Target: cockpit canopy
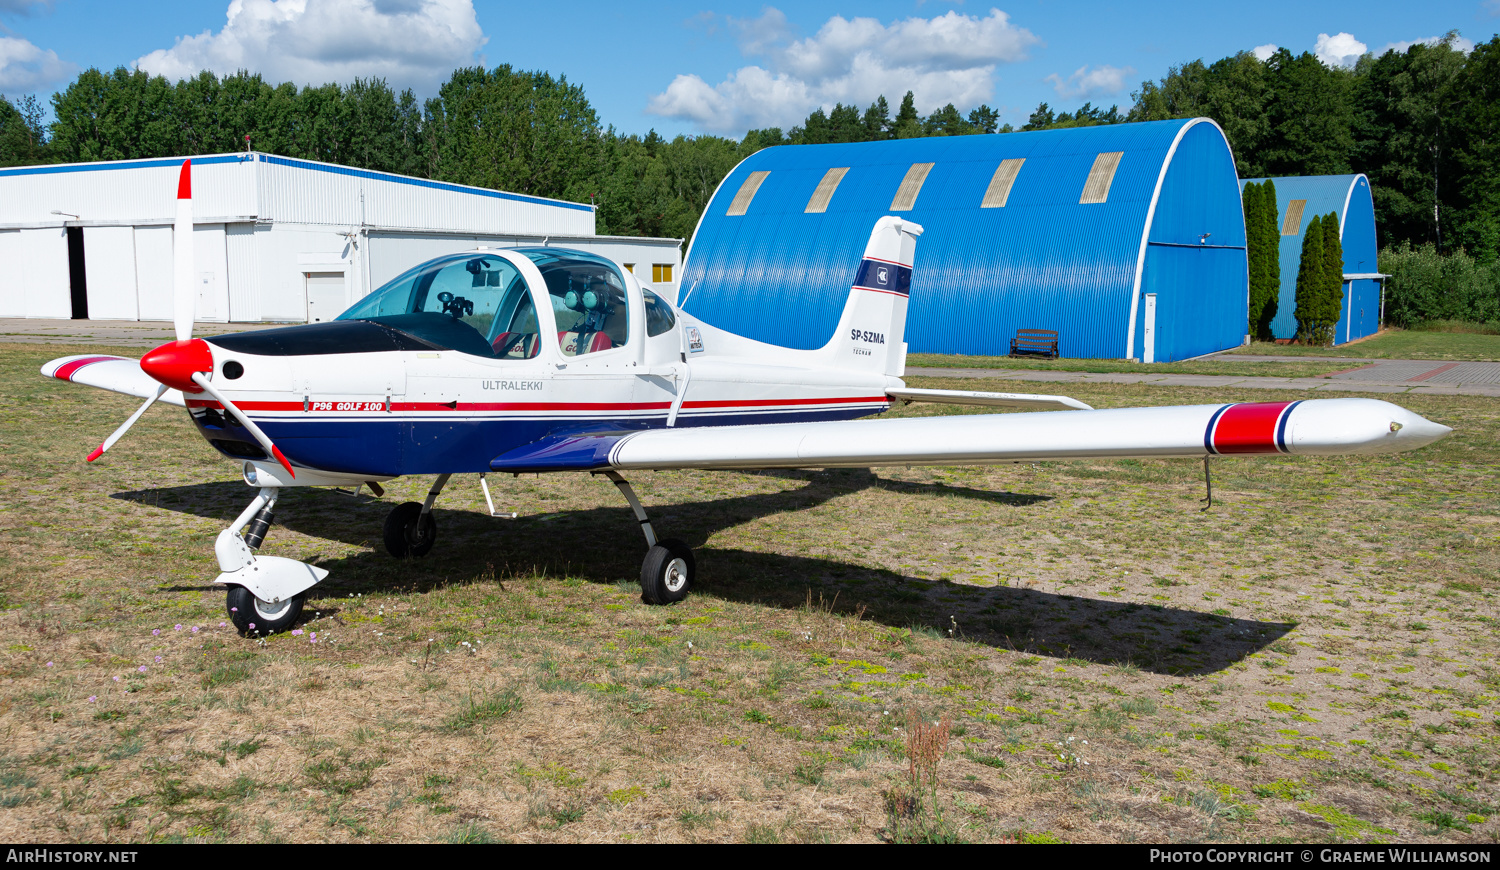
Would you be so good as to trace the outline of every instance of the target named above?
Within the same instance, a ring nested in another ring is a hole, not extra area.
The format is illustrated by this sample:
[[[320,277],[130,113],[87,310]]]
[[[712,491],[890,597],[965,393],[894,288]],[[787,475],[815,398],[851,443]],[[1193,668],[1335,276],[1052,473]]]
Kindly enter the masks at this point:
[[[340,315],[337,320],[363,320],[379,323],[438,346],[480,356],[505,359],[528,359],[538,356],[543,338],[534,300],[543,298],[539,287],[534,295],[521,271],[506,259],[493,253],[471,252],[434,259],[401,274]],[[512,251],[529,259],[541,273],[556,326],[556,339],[563,357],[581,356],[625,346],[630,340],[630,317],[625,280],[615,263],[587,252],[549,248],[523,248]],[[670,306],[650,291],[644,291],[648,334],[655,336],[672,329],[676,322]]]

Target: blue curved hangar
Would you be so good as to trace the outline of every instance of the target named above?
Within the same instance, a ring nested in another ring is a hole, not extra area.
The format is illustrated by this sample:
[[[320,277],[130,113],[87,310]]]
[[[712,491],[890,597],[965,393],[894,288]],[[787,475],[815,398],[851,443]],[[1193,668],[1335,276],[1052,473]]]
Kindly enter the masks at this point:
[[[789,348],[810,349],[824,345],[834,330],[851,282],[850,252],[858,252],[875,220],[886,213],[909,217],[926,228],[912,277],[907,339],[911,352],[1006,355],[1018,329],[1044,329],[1059,332],[1061,356],[1175,361],[1241,345],[1246,340],[1248,281],[1243,213],[1234,161],[1222,130],[1208,118],[1016,133],[770,148],[746,158],[723,182],[706,208],[688,254],[680,285],[685,311],[721,328]]]
[[[1364,174],[1348,175],[1243,179],[1242,184],[1272,181],[1276,190],[1278,223],[1281,232],[1279,249],[1280,283],[1277,312],[1270,325],[1276,339],[1296,338],[1296,282],[1304,236],[1312,218],[1333,213],[1339,216],[1341,244],[1344,257],[1344,294],[1341,316],[1335,330],[1334,345],[1375,334],[1380,328],[1382,283],[1384,276],[1378,272],[1376,231],[1370,183]]]

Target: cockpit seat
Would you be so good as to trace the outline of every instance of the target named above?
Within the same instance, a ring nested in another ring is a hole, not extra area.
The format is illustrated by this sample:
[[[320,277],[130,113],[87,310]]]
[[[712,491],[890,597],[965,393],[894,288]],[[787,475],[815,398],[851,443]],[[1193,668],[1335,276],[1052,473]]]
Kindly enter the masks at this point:
[[[558,333],[558,339],[564,356],[571,357],[607,350],[614,348],[614,343],[607,334],[601,331],[585,332],[564,331]]]
[[[540,348],[539,334],[535,333],[505,332],[496,337],[492,343],[492,348],[498,357],[508,359],[530,359],[536,356]]]

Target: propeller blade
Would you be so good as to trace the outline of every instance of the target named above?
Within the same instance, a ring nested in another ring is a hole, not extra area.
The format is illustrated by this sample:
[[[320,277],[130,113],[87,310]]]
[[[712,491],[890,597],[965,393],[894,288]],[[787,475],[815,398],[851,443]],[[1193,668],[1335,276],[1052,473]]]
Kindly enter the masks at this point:
[[[215,399],[245,427],[263,448],[270,454],[295,478],[295,472],[286,458],[258,426],[231,401],[213,386],[206,375],[201,372],[194,372],[191,376],[192,381],[203,391],[207,393]]]
[[[180,170],[173,240],[174,254],[174,324],[176,339],[181,342],[191,338],[195,316],[196,290],[194,283],[195,261],[194,255],[193,216],[191,193],[191,160],[185,160]]]
[[[153,395],[149,396],[141,406],[97,448],[87,456],[87,461],[91,463],[95,461],[114,445],[169,388],[165,384],[161,384]]]

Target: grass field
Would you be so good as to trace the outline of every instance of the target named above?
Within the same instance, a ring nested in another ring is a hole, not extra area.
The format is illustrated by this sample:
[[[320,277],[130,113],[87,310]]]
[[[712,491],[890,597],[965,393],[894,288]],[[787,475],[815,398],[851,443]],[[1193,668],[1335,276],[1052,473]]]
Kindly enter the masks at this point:
[[[421,496],[430,480],[396,480],[383,501],[326,491],[288,491],[264,551],[328,567],[298,634],[247,640],[226,629],[211,539],[251,498],[234,465],[212,453],[178,409],[156,409],[99,464],[82,457],[130,411],[133,400],[40,378],[35,368],[67,347],[0,346],[0,838],[9,841],[1189,841],[1492,842],[1500,831],[1500,665],[1495,592],[1500,585],[1499,400],[1405,395],[1407,407],[1458,430],[1444,443],[1396,457],[1217,460],[1214,508],[1201,512],[1201,465],[1188,461],[1101,461],[952,469],[638,474],[633,480],[661,530],[694,546],[703,586],[677,607],[642,606],[635,581],[645,543],[609,482],[575,475],[496,481],[497,502],[520,518],[489,519],[473,476],[458,477],[438,503],[439,543],[425,560],[395,561],[379,547],[380,523],[392,504]],[[1080,384],[1076,397],[1100,407],[1245,399],[1223,390]],[[899,414],[952,412],[918,405]]]
[[[1256,342],[1214,359],[1229,362],[1236,353],[1310,358],[1329,357],[1388,359],[1500,361],[1500,335],[1449,331],[1425,331],[1390,329],[1373,337],[1336,347],[1317,347]]]

